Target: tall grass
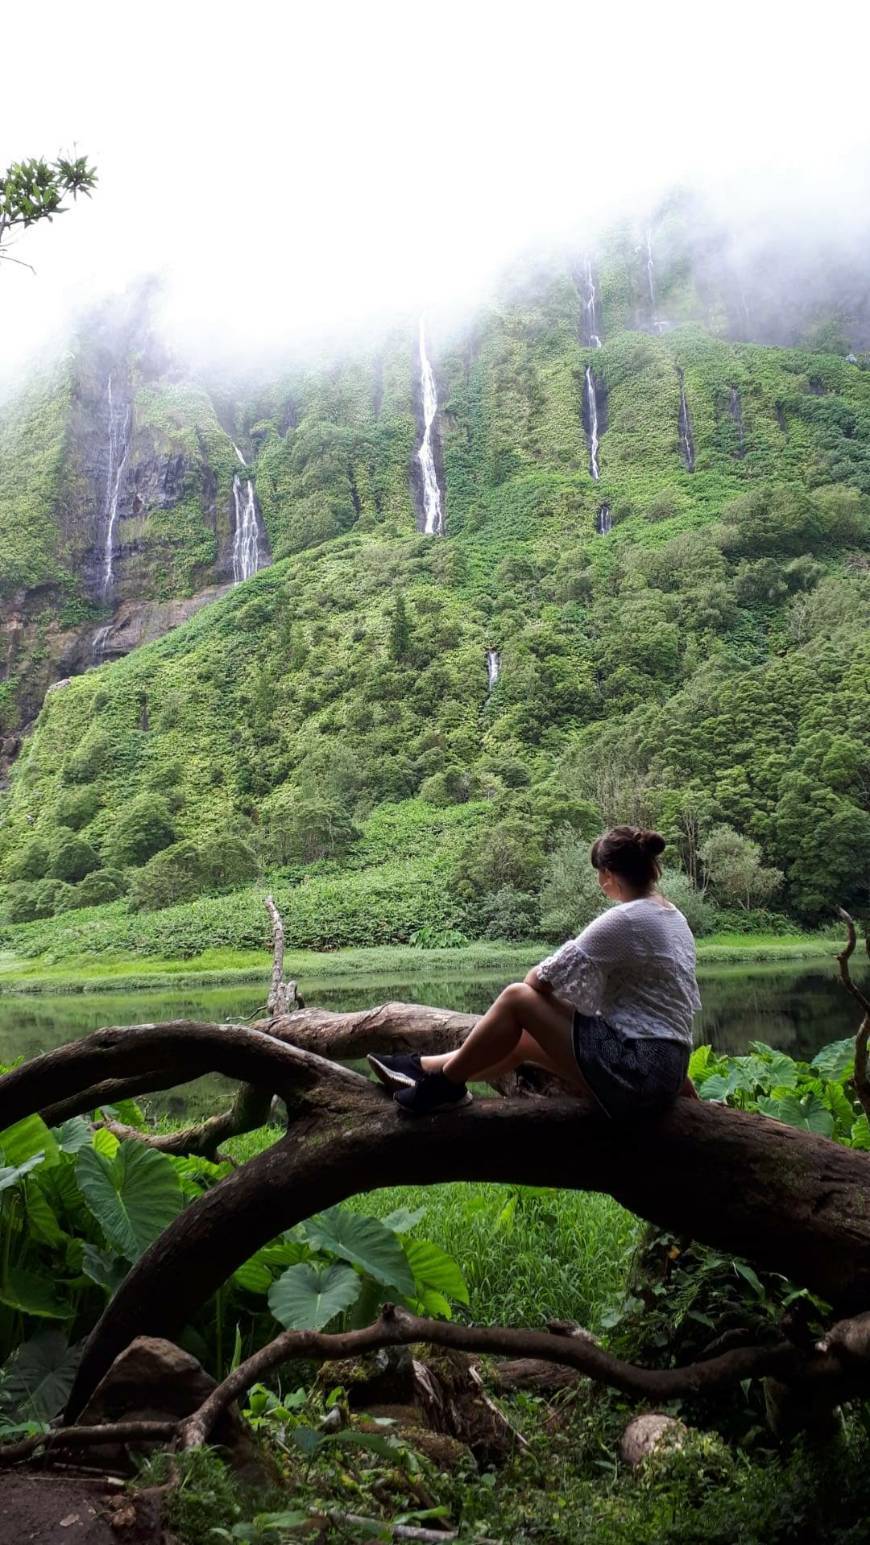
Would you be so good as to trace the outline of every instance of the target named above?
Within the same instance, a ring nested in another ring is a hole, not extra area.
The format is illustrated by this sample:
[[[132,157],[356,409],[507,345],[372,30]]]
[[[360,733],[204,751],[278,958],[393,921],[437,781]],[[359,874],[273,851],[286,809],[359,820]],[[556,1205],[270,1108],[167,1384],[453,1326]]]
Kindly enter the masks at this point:
[[[549,1319],[568,1318],[595,1330],[602,1314],[624,1287],[628,1259],[637,1235],[638,1221],[606,1195],[505,1186],[488,1183],[459,1183],[426,1187],[391,1188],[353,1199],[348,1205],[369,1215],[382,1216],[399,1207],[426,1208],[416,1232],[440,1245],[459,1262],[469,1288],[471,1316],[479,1322],[540,1326]]]

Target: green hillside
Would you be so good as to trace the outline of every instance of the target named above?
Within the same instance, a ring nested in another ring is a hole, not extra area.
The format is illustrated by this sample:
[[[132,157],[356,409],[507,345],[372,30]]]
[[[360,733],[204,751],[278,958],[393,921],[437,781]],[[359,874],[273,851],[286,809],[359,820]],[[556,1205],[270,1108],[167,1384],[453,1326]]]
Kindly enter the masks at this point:
[[[631,330],[639,300],[604,258],[599,278],[603,347],[583,346],[583,287],[569,274],[528,281],[435,356],[446,536],[419,535],[409,474],[419,436],[415,340],[396,336],[377,354],[294,374],[233,404],[234,432],[247,448],[274,563],[161,639],[53,689],[14,768],[1,828],[8,933],[18,949],[196,951],[210,929],[216,943],[256,943],[264,931],[257,897],[267,877],[287,910],[290,942],[308,947],[559,934],[581,918],[586,882],[579,842],[618,817],[659,823],[673,843],[670,860],[724,909],[771,907],[810,925],[866,903],[870,853],[868,510],[870,506],[870,370],[835,353],[730,342],[697,322],[692,286],[677,273],[659,299],[670,325],[660,333]],[[233,450],[202,388],[175,388],[174,404],[196,398],[196,456],[226,486]],[[593,480],[583,412],[586,367],[593,368],[599,410],[600,480]],[[727,850],[735,832],[755,880],[743,896],[725,861],[704,863],[712,837]],[[198,549],[155,568],[167,586],[191,587]],[[684,385],[694,470],[682,444],[681,377]],[[45,501],[33,499],[33,531],[51,528]],[[499,652],[499,680],[488,690],[487,650]],[[48,462],[62,452],[47,430]],[[167,398],[152,386],[149,413]],[[599,535],[603,505],[613,528]]]

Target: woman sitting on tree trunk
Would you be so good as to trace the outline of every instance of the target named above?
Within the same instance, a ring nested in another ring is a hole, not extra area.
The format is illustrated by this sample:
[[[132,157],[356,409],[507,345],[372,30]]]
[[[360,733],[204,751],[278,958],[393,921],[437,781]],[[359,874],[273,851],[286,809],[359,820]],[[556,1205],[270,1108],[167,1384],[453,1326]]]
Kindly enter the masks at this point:
[[[678,1096],[698,1097],[686,1073],[692,1046],[692,1016],[701,1006],[696,982],[694,938],[683,914],[657,891],[664,840],[659,833],[619,825],[597,839],[590,852],[601,890],[616,904],[529,972],[524,981],[507,986],[457,1050],[443,1055],[368,1056],[371,1065],[405,1115],[420,1116],[446,1111],[471,1102],[468,1081],[490,1081],[523,1063],[534,1063],[555,1073],[579,1093],[592,1098],[612,1119],[660,1111]]]

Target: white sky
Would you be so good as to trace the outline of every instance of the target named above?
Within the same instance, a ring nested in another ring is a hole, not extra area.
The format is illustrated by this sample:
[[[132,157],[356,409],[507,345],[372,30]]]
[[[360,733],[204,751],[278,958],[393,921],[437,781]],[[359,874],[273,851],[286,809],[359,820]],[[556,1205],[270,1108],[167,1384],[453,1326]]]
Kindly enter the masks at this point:
[[[436,317],[472,303],[519,248],[548,241],[626,207],[642,207],[667,185],[689,179],[748,212],[790,207],[821,226],[867,203],[870,135],[866,88],[870,9],[863,0],[827,0],[822,8],[772,0],[651,0],[647,3],[447,3],[425,6],[386,0],[248,4],[175,0],[49,5],[34,0],[3,16],[0,168],[13,159],[79,147],[100,170],[97,194],[61,219],[25,234],[14,251],[39,271],[0,265],[0,373],[8,372],[75,307],[149,269],[165,273],[171,332],[193,353],[259,354],[313,334],[341,332],[422,307]]]

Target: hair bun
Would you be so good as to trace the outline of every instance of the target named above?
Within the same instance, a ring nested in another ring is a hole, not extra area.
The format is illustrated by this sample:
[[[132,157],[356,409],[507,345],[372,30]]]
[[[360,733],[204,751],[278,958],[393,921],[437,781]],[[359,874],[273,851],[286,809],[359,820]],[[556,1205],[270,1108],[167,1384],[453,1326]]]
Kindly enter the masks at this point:
[[[637,839],[639,846],[646,852],[653,856],[658,856],[663,852],[666,846],[666,841],[659,832],[648,830],[639,830]]]

